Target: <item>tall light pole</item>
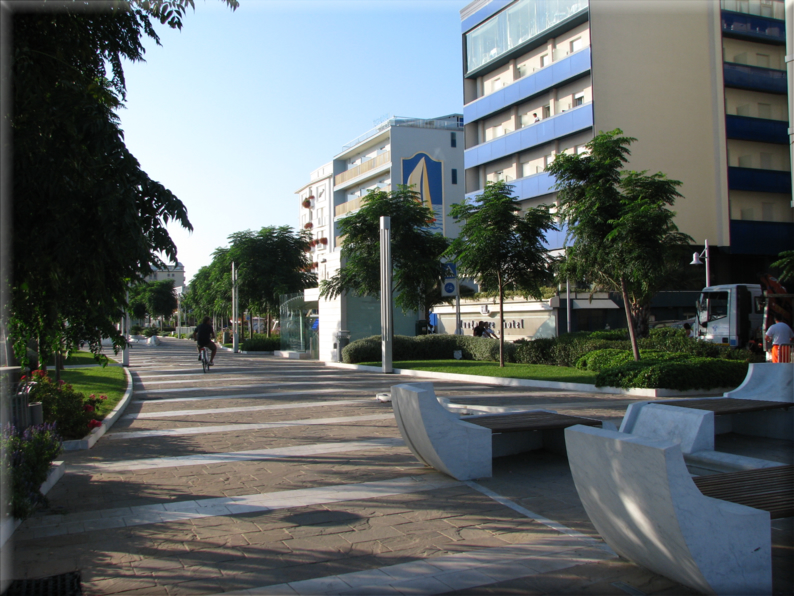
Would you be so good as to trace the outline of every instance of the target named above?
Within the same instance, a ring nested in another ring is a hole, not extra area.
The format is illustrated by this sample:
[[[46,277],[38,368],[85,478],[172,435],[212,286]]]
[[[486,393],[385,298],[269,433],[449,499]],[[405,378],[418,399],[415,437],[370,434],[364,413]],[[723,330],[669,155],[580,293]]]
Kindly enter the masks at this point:
[[[693,259],[690,265],[700,265],[705,264],[706,274],[706,287],[710,287],[710,257],[708,240],[706,238],[704,250],[700,253],[697,252],[693,253]]]
[[[233,326],[233,352],[237,353],[239,349],[238,322],[237,318],[238,316],[238,299],[237,276],[237,270],[234,262],[232,262],[232,304]]]
[[[382,347],[382,373],[393,373],[392,360],[393,325],[392,292],[392,265],[390,247],[390,216],[380,216],[380,263],[381,273],[380,277],[381,285],[381,325]]]

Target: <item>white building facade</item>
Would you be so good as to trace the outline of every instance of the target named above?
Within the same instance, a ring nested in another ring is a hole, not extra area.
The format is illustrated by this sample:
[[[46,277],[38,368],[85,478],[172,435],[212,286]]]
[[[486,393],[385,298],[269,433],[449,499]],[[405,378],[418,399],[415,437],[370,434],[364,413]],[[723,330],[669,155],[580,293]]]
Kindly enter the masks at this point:
[[[449,237],[457,236],[458,228],[449,216],[450,205],[462,202],[464,195],[464,144],[463,119],[461,114],[452,114],[433,119],[391,117],[346,145],[332,161],[311,173],[309,184],[296,191],[300,201],[300,229],[311,229],[314,239],[312,268],[320,281],[334,274],[341,265],[341,241],[338,230],[338,221],[361,207],[363,198],[371,189],[390,191],[401,184],[412,186],[420,195],[421,200],[437,214],[430,228]],[[305,297],[307,308],[315,307],[319,316],[316,333],[320,360],[339,360],[339,333],[351,341],[380,334],[379,301],[347,295],[335,300],[319,299],[319,290],[306,290]],[[418,314],[404,315],[395,307],[394,326],[397,335],[415,335]]]

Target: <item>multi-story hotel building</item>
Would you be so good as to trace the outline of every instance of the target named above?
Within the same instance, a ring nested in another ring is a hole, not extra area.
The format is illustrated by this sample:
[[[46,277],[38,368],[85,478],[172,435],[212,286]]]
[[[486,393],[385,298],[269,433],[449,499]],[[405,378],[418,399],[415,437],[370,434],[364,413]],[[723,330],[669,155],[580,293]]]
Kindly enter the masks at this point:
[[[312,267],[320,280],[326,279],[341,267],[341,241],[338,229],[338,221],[361,207],[363,197],[372,189],[390,190],[401,184],[413,186],[427,206],[434,210],[436,217],[430,228],[452,238],[457,234],[457,227],[449,215],[449,207],[464,200],[463,162],[464,142],[462,114],[453,114],[431,119],[391,117],[342,147],[342,151],[329,162],[310,174],[310,183],[296,191],[300,202],[300,228],[311,230],[313,236]],[[378,301],[348,295],[333,301],[320,299],[318,291],[306,291],[304,310],[314,310],[320,314],[316,330],[320,360],[336,360],[337,333],[347,331],[351,340],[380,334],[380,314]],[[417,316],[404,316],[395,308],[395,334],[414,335]]]
[[[631,146],[629,169],[659,171],[683,183],[679,190],[685,196],[675,204],[677,226],[702,246],[707,239],[711,249],[711,283],[754,283],[781,251],[794,249],[794,224],[789,143],[789,100],[786,73],[784,3],[778,0],[691,0],[683,3],[655,0],[475,0],[461,11],[463,59],[466,194],[475,197],[488,181],[507,180],[526,206],[555,203],[554,178],[543,169],[560,152],[580,152],[595,133],[619,128],[639,140]],[[552,248],[563,248],[564,232],[548,238]]]

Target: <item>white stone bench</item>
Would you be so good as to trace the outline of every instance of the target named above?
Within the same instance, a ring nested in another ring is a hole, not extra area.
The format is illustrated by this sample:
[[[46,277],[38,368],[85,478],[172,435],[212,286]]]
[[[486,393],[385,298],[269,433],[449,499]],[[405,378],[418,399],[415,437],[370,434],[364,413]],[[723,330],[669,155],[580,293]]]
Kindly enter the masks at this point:
[[[651,404],[659,404],[710,411],[714,413],[713,433],[720,434],[734,432],[740,434],[786,440],[794,440],[794,375],[794,364],[760,363],[762,364],[750,364],[745,380],[737,389],[726,393],[722,396],[709,398],[687,398],[637,402],[629,405],[620,428],[620,432],[633,433],[636,422],[642,409]]]
[[[564,438],[562,431],[565,427],[580,424],[601,424],[601,421],[562,415],[546,410],[532,410],[495,414],[485,414],[463,417],[442,405],[435,394],[432,382],[395,385],[391,389],[391,401],[398,427],[407,446],[421,462],[459,480],[465,480],[492,476],[492,458],[544,448],[564,450]]]
[[[591,521],[604,540],[620,555],[644,567],[704,593],[731,594],[771,594],[772,585],[770,513],[765,511],[705,496],[697,488],[685,465],[681,445],[674,442],[583,426],[564,429],[570,468],[581,501]]]

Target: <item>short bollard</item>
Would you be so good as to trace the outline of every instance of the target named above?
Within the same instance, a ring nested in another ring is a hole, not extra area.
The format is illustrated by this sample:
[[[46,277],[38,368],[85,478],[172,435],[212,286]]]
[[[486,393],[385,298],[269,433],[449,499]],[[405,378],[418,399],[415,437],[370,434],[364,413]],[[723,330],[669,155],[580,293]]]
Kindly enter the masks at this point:
[[[43,424],[43,411],[42,402],[35,402],[29,404],[29,421],[32,426],[37,426]]]

